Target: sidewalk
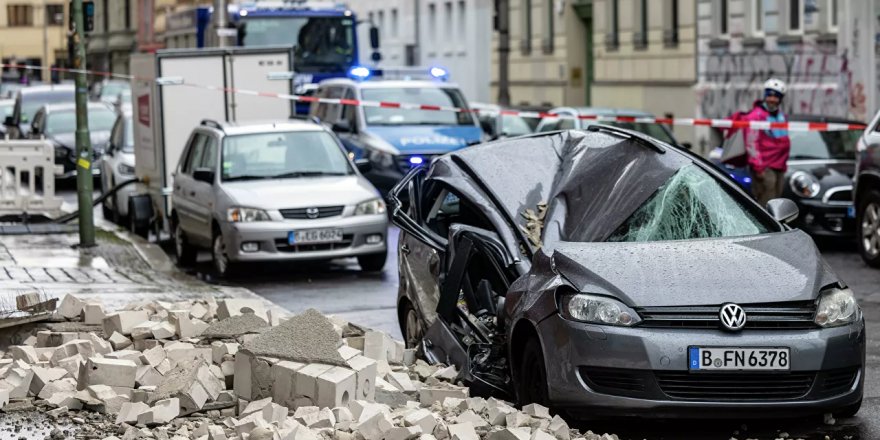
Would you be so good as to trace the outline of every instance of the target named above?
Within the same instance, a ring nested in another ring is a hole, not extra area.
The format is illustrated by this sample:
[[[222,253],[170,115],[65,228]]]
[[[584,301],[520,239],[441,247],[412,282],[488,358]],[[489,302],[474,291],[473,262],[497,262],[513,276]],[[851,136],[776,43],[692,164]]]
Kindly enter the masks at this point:
[[[120,230],[110,230],[107,223],[97,233],[98,246],[91,249],[77,249],[78,237],[77,233],[0,235],[0,304],[12,302],[17,294],[36,290],[50,297],[62,298],[65,294],[73,294],[84,299],[100,300],[109,310],[117,310],[134,301],[167,301],[172,302],[204,298],[210,296],[216,299],[233,298],[256,299],[264,301],[266,308],[281,312],[278,316],[289,315],[286,311],[246,289],[211,285],[178,271],[159,246],[145,241]]]

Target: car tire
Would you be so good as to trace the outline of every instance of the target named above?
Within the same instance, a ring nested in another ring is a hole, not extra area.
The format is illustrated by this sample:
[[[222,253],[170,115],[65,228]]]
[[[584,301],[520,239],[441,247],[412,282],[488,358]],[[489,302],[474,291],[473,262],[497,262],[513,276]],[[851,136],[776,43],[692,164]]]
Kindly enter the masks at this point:
[[[863,260],[870,266],[880,268],[880,191],[874,190],[870,190],[858,201],[856,222],[858,247]]]
[[[192,266],[196,261],[197,253],[197,249],[188,242],[184,233],[176,217],[174,217],[172,221],[172,230],[174,242],[174,247],[178,265],[184,267]]]
[[[400,323],[402,334],[406,348],[417,348],[423,336],[423,333],[421,321],[411,302],[405,299],[401,302],[400,319]]]
[[[212,242],[212,261],[214,270],[217,276],[221,278],[226,278],[230,276],[234,273],[234,264],[230,261],[226,251],[226,245],[221,232],[222,231],[216,230]]]
[[[382,253],[367,255],[358,256],[357,259],[362,271],[369,272],[381,272],[383,269],[386,262],[387,256],[387,252],[382,252]]]
[[[523,350],[521,361],[517,375],[517,381],[516,385],[517,397],[520,405],[536,403],[550,408],[547,387],[547,378],[546,369],[539,340],[535,337],[531,337],[526,343]]]
[[[839,418],[851,418],[855,416],[859,411],[862,404],[861,398],[857,403],[844,407],[837,411],[833,413],[834,417]]]

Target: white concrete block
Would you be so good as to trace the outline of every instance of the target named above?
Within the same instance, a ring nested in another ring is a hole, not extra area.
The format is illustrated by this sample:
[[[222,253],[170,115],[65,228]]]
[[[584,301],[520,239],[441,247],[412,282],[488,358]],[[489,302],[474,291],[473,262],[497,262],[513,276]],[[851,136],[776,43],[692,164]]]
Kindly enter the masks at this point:
[[[208,310],[206,307],[199,303],[195,303],[190,307],[189,312],[191,317],[195,319],[199,319],[204,321],[206,320],[210,320],[211,316],[206,317]]]
[[[9,354],[11,354],[13,360],[21,360],[26,362],[30,364],[36,364],[39,359],[35,347],[25,345],[19,346],[13,346],[9,347]]]
[[[173,366],[185,361],[193,360],[199,358],[204,359],[208,364],[212,363],[212,351],[210,347],[196,347],[189,343],[179,342],[172,342],[164,347],[166,352],[166,356]]]
[[[470,423],[476,428],[487,426],[489,425],[482,417],[471,410],[466,410],[457,416],[454,420],[457,423]]]
[[[208,427],[208,440],[226,440],[225,430],[220,426],[216,425],[212,425]]]
[[[270,402],[268,405],[264,406],[261,412],[263,419],[270,423],[274,423],[279,426],[287,418],[288,412],[288,408],[284,406],[279,405],[275,403]]]
[[[348,360],[355,356],[362,355],[362,351],[345,345],[342,345],[338,350],[338,351],[344,360]]]
[[[542,419],[546,419],[550,420],[551,416],[548,408],[543,406],[539,404],[534,403],[532,404],[524,405],[522,409],[525,413],[533,417]]]
[[[174,310],[169,312],[169,322],[175,326],[176,333],[180,339],[188,339],[196,336],[195,328],[187,310]]]
[[[137,366],[133,361],[91,357],[80,369],[80,373],[78,376],[78,389],[83,389],[90,385],[96,385],[100,384],[121,387],[134,388],[137,371]]]
[[[135,350],[126,350],[128,349],[111,352],[103,356],[108,359],[123,360],[127,360],[131,361],[137,365],[144,365],[141,359],[142,355],[142,352]]]
[[[532,420],[531,416],[528,415],[522,412],[517,411],[506,416],[506,426],[510,428],[529,427]]]
[[[422,433],[422,429],[418,426],[413,426],[409,427],[395,427],[388,431],[385,435],[384,440],[410,440],[418,438]]]
[[[501,402],[490,399],[487,405],[486,415],[489,423],[493,425],[501,425],[506,423],[506,417],[518,411],[515,409]]]
[[[170,361],[167,358],[164,360],[159,364],[155,367],[158,373],[164,376],[165,375],[173,369],[173,368]]]
[[[158,401],[147,411],[142,413],[137,416],[137,423],[139,426],[168,423],[179,415],[180,409],[180,404],[178,398],[171,398]]]
[[[199,369],[197,373],[197,379],[209,396],[209,401],[214,401],[225,388],[225,381],[221,381],[217,376],[212,373],[210,368],[207,364],[203,364]]]
[[[303,368],[305,364],[289,361],[282,361],[271,366],[273,400],[282,405],[293,408],[296,397],[295,390],[295,376],[297,371]],[[229,362],[224,362],[221,367]]]
[[[143,365],[156,366],[166,359],[165,348],[158,346],[153,348],[145,350],[140,354],[140,363]]]
[[[433,432],[438,422],[436,417],[429,409],[418,409],[407,414],[404,418],[404,422],[406,426],[420,426],[423,432],[429,433]]]
[[[309,364],[297,371],[295,377],[294,388],[298,399],[302,399],[302,403],[310,402],[313,406],[318,401],[318,393],[317,380],[320,375],[330,370],[333,366],[322,364]]]
[[[38,396],[46,384],[64,378],[68,374],[67,370],[60,368],[53,368],[33,367],[32,369],[34,374],[29,390],[32,395]]]
[[[366,331],[364,338],[364,345],[363,352],[366,357],[379,361],[389,361],[394,358],[395,348],[394,342],[387,333],[376,331]]]
[[[256,413],[260,413],[264,408],[272,403],[272,398],[264,398],[247,403],[244,409],[239,412],[240,417],[244,417]]]
[[[162,321],[152,328],[152,332],[153,338],[158,340],[169,339],[173,338],[176,333],[176,329],[175,325],[167,321]]]
[[[56,310],[57,313],[61,316],[68,319],[78,319],[83,310],[85,303],[75,296],[69,294],[64,296],[60,304]]]
[[[75,397],[76,391],[62,391],[54,393],[45,400],[52,406],[57,408],[58,407],[66,406],[71,410],[78,410],[82,408],[82,403]]]
[[[350,400],[354,398],[357,384],[355,372],[349,369],[341,367],[333,367],[320,375],[317,379],[317,386],[318,398],[316,403],[318,407],[330,408],[341,406],[347,406]]]
[[[555,437],[540,429],[535,429],[530,438],[530,440],[556,440],[556,438]]]
[[[259,317],[268,321],[268,317],[263,302],[259,300],[243,299],[226,299],[218,302],[217,317],[220,321],[231,316],[237,316],[242,314],[242,309],[246,308],[250,309]]]
[[[122,334],[118,332],[114,332],[108,339],[114,350],[121,350],[126,348],[132,345],[132,341],[128,338]]]
[[[88,325],[101,325],[106,315],[102,304],[94,303],[86,303],[83,307],[83,311],[84,323]]]
[[[85,358],[81,355],[78,354],[62,360],[56,363],[56,367],[63,368],[68,372],[68,376],[73,378],[77,378],[79,373],[80,365],[85,364]]]
[[[357,424],[356,429],[364,438],[366,440],[382,440],[385,436],[394,426],[393,422],[388,414],[382,411],[375,412],[369,417]]]
[[[488,435],[487,440],[530,440],[531,436],[531,432],[529,428],[505,428],[505,429],[498,431],[493,432]]]
[[[548,428],[549,432],[558,440],[570,440],[570,430],[569,426],[561,416],[557,415],[552,419]]]
[[[416,388],[415,386],[407,374],[403,372],[392,372],[386,375],[385,379],[399,390],[405,392],[415,392]]]
[[[106,336],[111,336],[115,332],[125,335],[130,335],[133,327],[145,321],[148,321],[149,317],[146,311],[123,311],[114,313],[106,316],[102,322],[103,328]]]
[[[138,366],[135,383],[138,387],[149,386],[159,386],[163,379],[163,375],[159,374],[154,367],[148,365]]]
[[[153,321],[145,321],[134,326],[131,330],[131,336],[133,340],[139,340],[148,339],[153,337],[153,328],[160,324]]]
[[[451,365],[444,368],[436,370],[431,376],[438,379],[447,381],[451,381],[455,380],[458,374],[456,367]]]
[[[201,409],[209,399],[209,395],[202,385],[197,381],[195,381],[190,384],[181,392],[180,399],[180,406],[188,411],[196,411]]]
[[[357,383],[355,394],[355,399],[373,401],[375,398],[375,386],[377,374],[377,362],[374,360],[361,355],[350,358],[347,362],[350,368],[355,371]]]
[[[116,424],[127,423],[132,424],[137,423],[139,415],[150,410],[150,406],[141,402],[134,403],[124,403],[116,417]]]
[[[445,388],[435,387],[425,387],[419,390],[420,401],[423,406],[429,406],[435,402],[441,402],[448,397],[463,399],[468,398],[468,388],[464,387]]]
[[[111,343],[103,338],[91,332],[87,334],[85,339],[91,343],[93,351],[97,354],[104,355],[113,351],[114,351]]]
[[[29,392],[34,375],[34,371],[32,369],[10,368],[7,372],[3,380],[7,386],[0,386],[0,388],[8,388],[10,399],[18,399],[27,397]]]
[[[451,440],[479,440],[480,436],[476,433],[475,428],[471,423],[462,423],[460,424],[452,424],[447,426],[448,436]]]
[[[44,400],[48,400],[52,396],[57,394],[59,395],[66,392],[70,392],[72,393],[76,391],[76,380],[72,378],[65,378],[62,379],[46,383],[40,392],[37,397]]]
[[[212,359],[214,363],[220,365],[223,361],[223,357],[226,355],[235,355],[241,345],[237,343],[227,343],[216,341],[211,344],[212,352]]]

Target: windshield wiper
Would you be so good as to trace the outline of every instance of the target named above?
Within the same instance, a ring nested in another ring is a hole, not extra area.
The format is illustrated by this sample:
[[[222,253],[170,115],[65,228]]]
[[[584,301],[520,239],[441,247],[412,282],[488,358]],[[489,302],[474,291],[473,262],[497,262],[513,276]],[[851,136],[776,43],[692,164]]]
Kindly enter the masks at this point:
[[[793,155],[788,158],[791,160],[818,160],[829,159],[826,157],[821,157],[809,155]]]
[[[277,179],[284,178],[305,177],[328,176],[342,176],[347,175],[350,173],[340,172],[311,171],[297,171],[295,172],[285,173],[268,177],[269,178]]]
[[[239,175],[237,176],[227,177],[223,178],[223,181],[227,181],[250,180],[258,180],[263,179],[272,178],[272,176],[257,175]]]

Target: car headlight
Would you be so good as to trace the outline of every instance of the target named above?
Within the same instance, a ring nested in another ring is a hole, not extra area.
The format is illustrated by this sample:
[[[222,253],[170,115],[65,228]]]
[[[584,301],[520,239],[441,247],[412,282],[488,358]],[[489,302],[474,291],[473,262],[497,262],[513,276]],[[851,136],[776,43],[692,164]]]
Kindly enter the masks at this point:
[[[387,152],[373,149],[368,152],[368,158],[376,167],[383,168],[391,168],[394,163],[394,156]]]
[[[386,211],[386,205],[382,199],[376,198],[357,204],[354,215],[367,215],[384,214]]]
[[[631,326],[640,322],[639,316],[632,310],[620,301],[606,297],[587,294],[569,294],[562,297],[560,310],[563,316],[569,319],[597,324],[621,326]]]
[[[812,198],[818,195],[821,188],[819,182],[812,174],[802,171],[797,171],[790,176],[789,184],[792,191],[800,197],[808,198]]]
[[[119,174],[126,175],[134,175],[135,173],[135,168],[132,166],[125,164],[121,163],[117,165],[117,170]]]
[[[834,288],[821,293],[815,319],[815,323],[823,327],[835,327],[845,325],[853,322],[858,319],[859,309],[851,289],[847,288],[843,289]]]
[[[269,221],[270,218],[267,212],[263,210],[253,208],[235,207],[229,209],[227,218],[229,222],[246,222]]]

